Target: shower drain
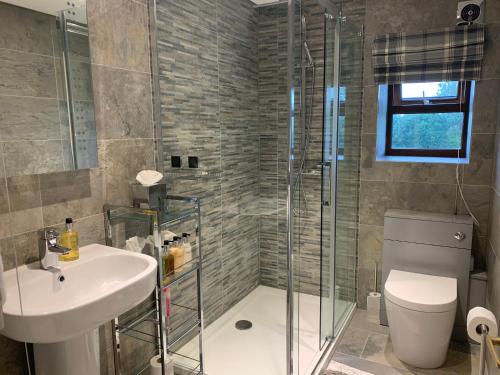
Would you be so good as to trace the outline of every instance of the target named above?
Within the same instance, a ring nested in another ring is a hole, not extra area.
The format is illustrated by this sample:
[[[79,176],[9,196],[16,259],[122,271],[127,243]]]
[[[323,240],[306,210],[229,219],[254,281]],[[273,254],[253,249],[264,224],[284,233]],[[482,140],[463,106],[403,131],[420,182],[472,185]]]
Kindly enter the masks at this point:
[[[235,325],[236,329],[241,330],[247,330],[251,328],[253,324],[252,323],[251,321],[245,320],[240,320],[235,323]]]

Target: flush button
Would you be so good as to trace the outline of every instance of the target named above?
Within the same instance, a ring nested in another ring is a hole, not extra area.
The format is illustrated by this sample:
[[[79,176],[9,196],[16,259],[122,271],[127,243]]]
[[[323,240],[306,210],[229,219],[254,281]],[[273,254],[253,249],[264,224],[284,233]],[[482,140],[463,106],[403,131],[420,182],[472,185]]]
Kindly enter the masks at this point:
[[[463,241],[466,237],[465,233],[459,231],[454,234],[454,238],[459,241]]]

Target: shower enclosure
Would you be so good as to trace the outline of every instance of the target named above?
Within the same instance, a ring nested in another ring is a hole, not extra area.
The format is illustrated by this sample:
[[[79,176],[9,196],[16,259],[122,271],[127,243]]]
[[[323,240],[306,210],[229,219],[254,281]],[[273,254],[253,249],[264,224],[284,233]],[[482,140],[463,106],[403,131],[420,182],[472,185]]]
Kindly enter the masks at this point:
[[[358,191],[359,179],[362,27],[338,1],[323,0],[281,1],[258,6],[248,0],[152,0],[150,8],[155,119],[159,131],[158,154],[172,194],[195,196],[201,199],[201,219],[204,230],[202,244],[204,253],[202,286],[206,327],[204,334],[204,367],[207,374],[225,375],[266,374],[313,374],[355,307]],[[192,356],[193,345],[188,339],[183,348],[185,356]]]

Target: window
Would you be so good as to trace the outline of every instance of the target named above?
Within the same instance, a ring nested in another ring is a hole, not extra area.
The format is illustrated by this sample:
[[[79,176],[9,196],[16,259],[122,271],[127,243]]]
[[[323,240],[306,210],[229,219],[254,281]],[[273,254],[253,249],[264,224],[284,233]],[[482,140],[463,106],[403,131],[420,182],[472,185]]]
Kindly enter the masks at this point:
[[[334,118],[335,91],[334,87],[331,86],[326,89],[325,107],[324,142],[323,146],[324,148],[325,160],[332,160],[331,149],[331,133],[333,124],[335,119]],[[338,94],[339,96],[338,115],[337,152],[337,158],[342,159],[344,154],[345,134],[345,124],[346,120],[345,109],[347,91],[345,86],[340,86]]]
[[[453,158],[467,158],[467,153],[469,126],[469,115],[471,100],[471,82],[450,81],[449,82],[408,83],[389,85],[386,90],[380,91],[388,94],[385,100],[379,102],[386,103],[385,156],[430,157]]]
[[[346,97],[347,92],[345,86],[339,86],[339,107],[338,130],[338,155],[344,156],[345,138],[345,131],[346,113],[345,109]]]

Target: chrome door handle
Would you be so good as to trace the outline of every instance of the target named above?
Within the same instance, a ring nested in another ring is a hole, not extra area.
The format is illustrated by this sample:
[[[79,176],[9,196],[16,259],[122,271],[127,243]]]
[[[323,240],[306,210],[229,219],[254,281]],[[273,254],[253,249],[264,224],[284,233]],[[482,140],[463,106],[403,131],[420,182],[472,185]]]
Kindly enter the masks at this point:
[[[458,232],[456,232],[453,237],[458,241],[463,241],[466,237],[465,233],[464,233],[460,231]]]

